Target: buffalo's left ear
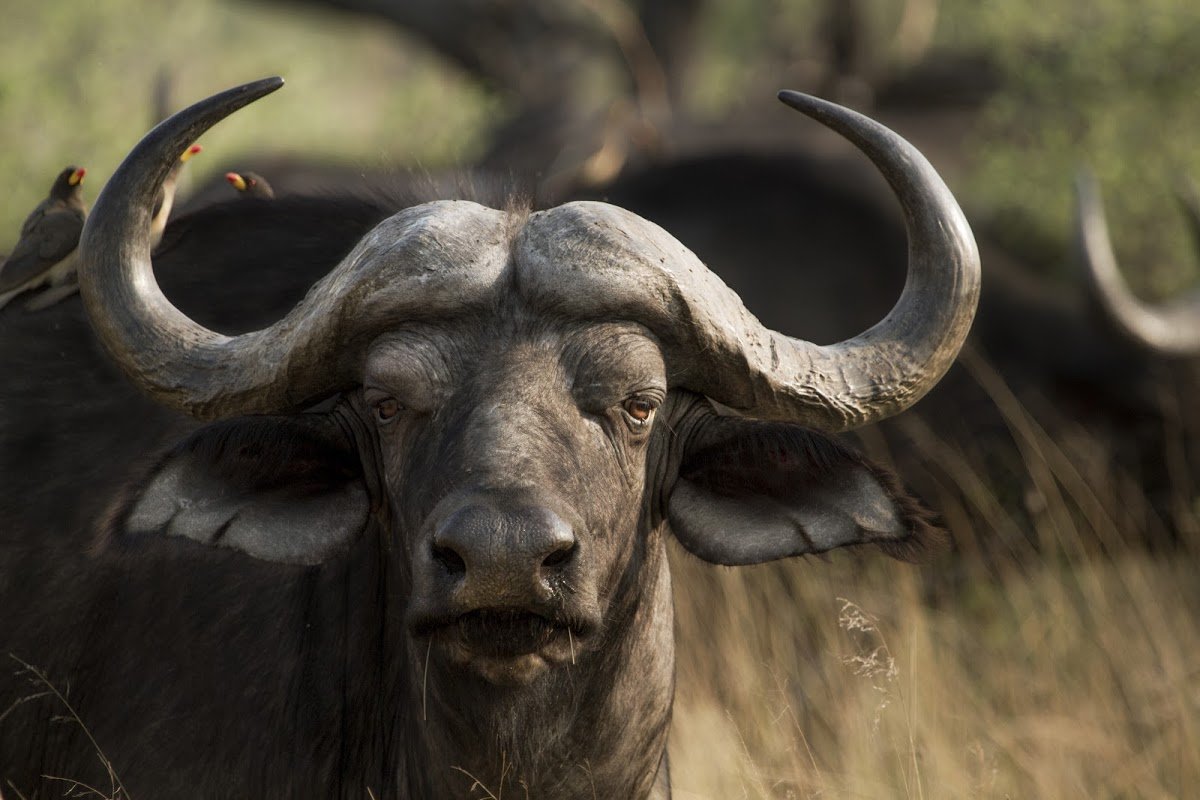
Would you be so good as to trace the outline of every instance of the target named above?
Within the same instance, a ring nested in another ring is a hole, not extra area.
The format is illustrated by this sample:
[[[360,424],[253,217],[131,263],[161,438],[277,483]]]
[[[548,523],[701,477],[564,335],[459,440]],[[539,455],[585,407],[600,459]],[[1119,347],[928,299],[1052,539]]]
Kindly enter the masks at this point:
[[[851,545],[875,544],[891,556],[911,561],[946,537],[932,522],[932,513],[902,489],[893,475],[824,434],[794,425],[715,416],[707,418],[682,446],[678,478],[668,501],[668,516],[673,533],[686,549],[708,562],[727,565],[752,564]]]

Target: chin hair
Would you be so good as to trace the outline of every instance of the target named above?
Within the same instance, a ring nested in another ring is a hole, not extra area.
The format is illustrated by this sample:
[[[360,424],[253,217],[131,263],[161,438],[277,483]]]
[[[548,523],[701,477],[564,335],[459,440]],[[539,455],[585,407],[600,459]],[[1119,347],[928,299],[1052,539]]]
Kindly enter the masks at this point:
[[[586,682],[571,672],[578,667],[560,664],[528,685],[499,687],[487,681],[475,679],[468,690],[455,689],[456,696],[463,705],[460,710],[463,722],[474,727],[494,762],[494,771],[497,776],[503,772],[514,785],[522,779],[532,784],[544,768],[561,769],[565,736],[576,722],[582,698],[576,688]]]

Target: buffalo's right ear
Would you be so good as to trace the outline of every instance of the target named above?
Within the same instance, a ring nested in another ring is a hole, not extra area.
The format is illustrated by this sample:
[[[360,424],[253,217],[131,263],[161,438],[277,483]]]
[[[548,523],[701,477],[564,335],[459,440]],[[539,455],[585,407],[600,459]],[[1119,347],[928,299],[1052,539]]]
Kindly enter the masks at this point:
[[[708,414],[677,443],[679,471],[667,505],[672,532],[685,548],[708,562],[727,565],[751,564],[854,545],[874,545],[896,558],[913,559],[944,540],[944,534],[933,522],[933,516],[918,500],[905,492],[894,476],[826,434],[795,425]]]
[[[332,414],[307,413],[288,416],[253,416],[217,423],[198,430],[169,453],[129,495],[115,517],[113,535],[119,538],[142,535],[180,536],[209,545],[232,548],[267,561],[315,565],[346,549],[364,528],[371,508],[358,452]]]

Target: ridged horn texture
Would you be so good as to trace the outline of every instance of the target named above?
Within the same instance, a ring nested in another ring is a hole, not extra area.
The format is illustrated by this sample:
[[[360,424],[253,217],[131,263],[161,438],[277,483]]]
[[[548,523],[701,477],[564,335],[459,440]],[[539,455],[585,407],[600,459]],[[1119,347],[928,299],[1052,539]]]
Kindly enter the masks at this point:
[[[264,330],[228,337],[196,324],[165,299],[154,278],[150,256],[150,217],[157,190],[182,151],[222,118],[283,85],[280,78],[269,78],[222,92],[173,115],[146,135],[119,167],[98,198],[81,239],[80,284],[85,307],[98,336],[129,377],[155,400],[201,419],[298,409],[336,389],[354,386],[372,335],[404,321],[459,313],[495,283],[506,258],[505,214],[469,203],[431,203],[411,209],[380,224],[281,321]]]
[[[121,166],[95,204],[83,237],[81,279],[89,315],[106,346],[137,384],[158,400],[201,418],[292,409],[357,382],[367,347],[377,335],[409,320],[469,318],[506,297],[538,311],[576,319],[629,319],[654,330],[667,352],[672,385],[689,388],[753,417],[794,421],[829,430],[846,429],[897,413],[924,395],[953,363],[975,313],[980,283],[978,252],[964,215],[934,170],[912,146],[884,127],[847,109],[793,92],[781,93],[782,100],[841,133],[869,156],[889,180],[903,207],[910,239],[908,280],[898,303],[884,320],[860,336],[824,348],[763,328],[734,293],[667,232],[629,212],[603,203],[575,202],[532,215],[513,241],[509,215],[468,202],[435,202],[407,209],[380,224],[284,319],[265,330],[228,338],[197,325],[174,308],[158,290],[150,266],[148,224],[155,191],[182,150],[224,116],[278,87],[282,81],[271,79],[221,93],[177,114],[147,135]]]
[[[903,208],[910,242],[907,283],[896,305],[882,321],[861,335],[834,345],[819,346],[779,334],[763,326],[732,291],[668,233],[631,213],[602,203],[571,203],[533,216],[523,232],[517,248],[518,260],[526,259],[519,283],[524,294],[539,297],[561,314],[633,318],[650,326],[668,346],[673,383],[698,391],[751,417],[792,421],[827,430],[845,430],[893,415],[912,405],[935,385],[956,358],[974,317],[980,289],[979,255],[969,225],[946,185],[914,147],[885,127],[844,107],[794,92],[781,92],[780,99],[840,133],[871,158],[893,187]],[[803,258],[804,242],[796,242],[797,258]]]
[[[1157,306],[1146,304],[1133,294],[1120,272],[1110,238],[1098,182],[1092,172],[1084,170],[1076,179],[1076,234],[1085,276],[1093,295],[1103,311],[1120,332],[1138,345],[1164,355],[1186,357],[1200,354],[1200,291],[1176,301]],[[1189,212],[1189,223],[1194,226],[1200,225]]]
[[[885,126],[841,106],[796,92],[784,91],[778,96],[786,104],[834,130],[860,149],[883,174],[902,206],[908,238],[908,270],[905,286],[895,306],[882,321],[858,336],[831,346],[814,346],[756,326],[745,331],[751,342],[760,342],[749,359],[759,395],[750,415],[789,417],[830,431],[857,427],[899,413],[924,396],[949,369],[966,339],[978,305],[981,277],[979,253],[967,219],[941,177],[917,149]]]

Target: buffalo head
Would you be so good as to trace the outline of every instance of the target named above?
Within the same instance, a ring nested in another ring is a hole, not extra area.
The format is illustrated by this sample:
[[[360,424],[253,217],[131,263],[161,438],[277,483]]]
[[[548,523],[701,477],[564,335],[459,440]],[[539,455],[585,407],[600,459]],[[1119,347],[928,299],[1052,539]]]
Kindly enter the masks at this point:
[[[951,364],[969,328],[979,292],[978,255],[965,219],[939,177],[915,149],[882,126],[843,108],[791,92],[780,99],[849,137],[881,168],[902,200],[910,236],[909,277],[901,298],[886,319],[856,338],[824,347],[763,328],[724,284],[668,233],[630,212],[599,202],[577,202],[535,213],[444,200],[409,208],[380,223],[292,312],[269,328],[229,338],[183,316],[160,292],[151,272],[149,221],[156,189],[180,151],[223,117],[282,85],[272,78],[228,91],[183,111],[146,135],[98,198],[83,237],[82,294],[97,335],[133,381],[158,401],[202,419],[217,419],[168,454],[115,514],[117,537],[176,537],[240,550],[258,559],[319,566],[373,539],[393,579],[377,601],[397,642],[392,719],[403,718],[404,743],[389,760],[401,795],[451,796],[454,765],[499,783],[520,781],[536,796],[579,796],[602,785],[604,796],[641,797],[666,784],[663,756],[672,682],[670,583],[664,547],[669,534],[709,563],[748,564],[869,542],[901,556],[932,535],[924,513],[887,474],[822,433],[863,425],[905,409],[928,391]]]

